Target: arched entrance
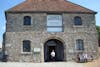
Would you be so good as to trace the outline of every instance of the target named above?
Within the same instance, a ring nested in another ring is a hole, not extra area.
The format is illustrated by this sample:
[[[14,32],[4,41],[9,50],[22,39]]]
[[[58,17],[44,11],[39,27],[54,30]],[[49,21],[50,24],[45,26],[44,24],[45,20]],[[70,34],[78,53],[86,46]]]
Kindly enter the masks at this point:
[[[51,39],[47,41],[46,41],[44,45],[44,61],[46,62],[50,62],[55,61],[55,62],[59,61],[63,61],[64,59],[64,46],[62,42],[56,39]],[[55,55],[55,57],[56,58],[52,59],[51,53],[54,49]]]

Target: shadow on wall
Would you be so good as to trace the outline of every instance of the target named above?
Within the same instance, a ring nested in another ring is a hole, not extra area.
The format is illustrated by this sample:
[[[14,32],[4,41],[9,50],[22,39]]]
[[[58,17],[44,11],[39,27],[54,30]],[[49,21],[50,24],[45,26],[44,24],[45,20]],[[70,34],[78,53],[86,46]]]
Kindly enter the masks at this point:
[[[7,59],[8,55],[6,55],[3,51],[2,47],[2,43],[0,41],[0,62],[7,62]]]
[[[2,50],[1,48],[0,50],[0,62],[7,62],[7,59],[8,55],[5,55]]]

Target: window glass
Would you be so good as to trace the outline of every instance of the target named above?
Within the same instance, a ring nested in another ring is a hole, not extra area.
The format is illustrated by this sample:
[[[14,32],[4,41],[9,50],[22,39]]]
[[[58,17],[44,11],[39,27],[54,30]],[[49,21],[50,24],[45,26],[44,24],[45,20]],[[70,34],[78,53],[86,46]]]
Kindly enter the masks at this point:
[[[25,40],[23,42],[23,52],[30,52],[31,51],[30,42],[31,41]]]
[[[55,27],[56,28],[50,27],[52,28],[47,28],[47,31],[50,32],[62,32],[62,27],[57,27],[59,28]]]
[[[76,49],[79,50],[84,50],[84,45],[83,40],[79,39],[77,40],[76,41]]]
[[[29,16],[25,16],[24,19],[24,25],[31,25],[31,17]]]
[[[79,18],[78,16],[74,18],[74,24],[77,25],[82,25],[82,21],[80,16]]]

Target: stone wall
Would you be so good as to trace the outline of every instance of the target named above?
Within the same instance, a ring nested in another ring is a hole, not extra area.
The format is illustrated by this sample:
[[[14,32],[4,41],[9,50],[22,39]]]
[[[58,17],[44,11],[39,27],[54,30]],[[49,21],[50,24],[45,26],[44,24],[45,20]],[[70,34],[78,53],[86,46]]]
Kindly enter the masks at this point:
[[[46,18],[47,14],[45,13],[8,13],[7,15],[7,19],[6,36],[5,42],[6,46],[6,50],[9,56],[8,55],[8,59],[9,61],[22,62],[43,62],[44,60],[44,44],[47,40],[52,39],[57,39],[63,42],[65,48],[64,49],[64,57],[66,61],[72,60],[75,56],[76,51],[77,52],[75,48],[76,39],[83,39],[84,41],[84,45],[85,49],[84,52],[90,54],[92,54],[94,58],[96,58],[98,57],[98,53],[97,48],[98,48],[97,39],[97,35],[95,25],[95,18],[94,14],[70,14],[64,13],[62,14],[63,20],[63,27],[64,31],[59,33],[48,33],[46,30]],[[22,48],[22,44],[23,40],[30,40],[31,42],[31,52],[29,53],[23,53]],[[23,17],[28,15],[32,17],[32,25],[30,26],[24,26],[23,23]],[[81,26],[76,26],[72,23],[74,23],[74,18],[75,16],[79,16],[83,19],[82,20],[83,25]],[[33,50],[35,48],[40,48],[41,50],[41,52],[39,53],[34,53]]]

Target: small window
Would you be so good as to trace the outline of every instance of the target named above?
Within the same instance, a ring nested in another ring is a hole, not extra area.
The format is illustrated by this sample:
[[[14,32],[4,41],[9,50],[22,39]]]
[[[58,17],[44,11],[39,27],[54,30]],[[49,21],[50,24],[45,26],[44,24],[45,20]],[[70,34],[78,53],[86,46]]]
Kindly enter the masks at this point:
[[[84,45],[83,40],[79,39],[77,40],[76,41],[76,49],[79,50],[84,50]]]
[[[63,30],[62,19],[62,15],[48,15],[47,18],[47,32],[62,32]]]
[[[24,40],[23,43],[23,52],[30,52],[31,51],[31,47],[30,42],[29,40]]]
[[[31,25],[31,17],[29,16],[25,16],[24,19],[24,25]]]
[[[74,18],[74,25],[82,25],[82,22],[81,17],[77,16]]]

